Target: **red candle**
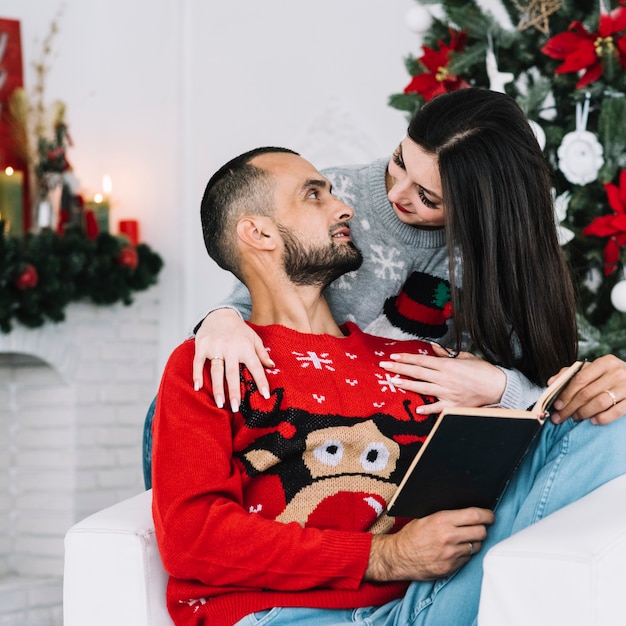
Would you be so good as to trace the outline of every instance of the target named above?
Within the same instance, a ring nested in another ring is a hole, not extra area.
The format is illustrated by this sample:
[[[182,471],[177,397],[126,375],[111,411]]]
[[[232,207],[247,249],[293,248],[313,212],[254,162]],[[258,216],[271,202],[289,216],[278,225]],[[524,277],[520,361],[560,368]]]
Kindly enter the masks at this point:
[[[130,242],[133,246],[137,246],[139,242],[139,225],[137,220],[119,220],[119,230],[120,234],[126,235]]]

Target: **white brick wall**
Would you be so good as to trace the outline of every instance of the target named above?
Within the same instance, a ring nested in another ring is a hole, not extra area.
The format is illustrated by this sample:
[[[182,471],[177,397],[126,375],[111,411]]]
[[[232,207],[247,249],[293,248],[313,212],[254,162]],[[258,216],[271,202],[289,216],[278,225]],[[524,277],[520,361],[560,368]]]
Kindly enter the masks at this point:
[[[141,445],[144,417],[158,386],[158,287],[137,295],[132,306],[117,305],[102,307],[86,304],[70,305],[65,322],[36,329],[17,328],[7,335],[0,334],[0,626],[55,626],[61,623],[61,579],[63,567],[63,536],[73,523],[89,514],[143,490]],[[20,355],[36,357],[40,363],[25,363]]]

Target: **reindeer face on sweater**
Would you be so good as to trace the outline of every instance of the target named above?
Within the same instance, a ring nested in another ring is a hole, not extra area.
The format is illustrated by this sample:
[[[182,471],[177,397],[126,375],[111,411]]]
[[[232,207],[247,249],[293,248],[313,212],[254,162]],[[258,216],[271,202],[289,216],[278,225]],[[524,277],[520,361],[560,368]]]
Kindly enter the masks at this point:
[[[395,521],[384,514],[387,502],[394,493],[402,472],[399,466],[403,448],[393,437],[398,434],[399,419],[382,413],[363,418],[348,418],[337,415],[314,414],[300,409],[284,407],[285,389],[275,389],[270,401],[260,400],[253,382],[248,381],[240,412],[245,421],[245,429],[250,437],[237,456],[243,463],[250,480],[246,493],[246,503],[250,511],[287,523],[295,521],[303,526],[347,529],[346,520],[352,530],[382,532],[390,530]]]

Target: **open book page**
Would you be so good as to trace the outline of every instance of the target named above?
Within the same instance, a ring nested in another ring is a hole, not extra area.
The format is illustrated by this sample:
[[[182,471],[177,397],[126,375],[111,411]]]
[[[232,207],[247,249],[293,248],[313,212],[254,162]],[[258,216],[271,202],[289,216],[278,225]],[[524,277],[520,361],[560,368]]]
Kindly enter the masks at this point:
[[[552,406],[554,402],[560,393],[584,365],[584,361],[577,361],[560,375],[549,387],[547,387],[538,399],[533,408],[532,412],[537,415],[541,415],[545,416]]]

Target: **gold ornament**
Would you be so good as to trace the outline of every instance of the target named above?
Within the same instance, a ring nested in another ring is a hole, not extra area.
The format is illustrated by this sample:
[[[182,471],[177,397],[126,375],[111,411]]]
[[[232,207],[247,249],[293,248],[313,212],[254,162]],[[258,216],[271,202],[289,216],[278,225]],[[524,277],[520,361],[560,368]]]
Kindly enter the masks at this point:
[[[548,17],[559,10],[562,5],[561,0],[531,0],[525,5],[514,0],[514,4],[520,12],[520,21],[517,27],[520,32],[532,26],[543,33],[548,35],[549,29],[549,22]]]

